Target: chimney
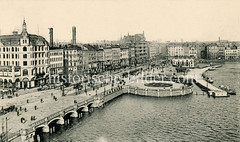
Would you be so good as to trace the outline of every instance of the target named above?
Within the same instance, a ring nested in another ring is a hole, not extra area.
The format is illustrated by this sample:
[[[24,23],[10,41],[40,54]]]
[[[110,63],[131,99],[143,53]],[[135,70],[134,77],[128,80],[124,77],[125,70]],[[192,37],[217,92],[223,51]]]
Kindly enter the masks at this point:
[[[72,45],[76,45],[76,27],[74,25],[72,28]]]
[[[49,28],[50,40],[50,47],[53,47],[53,28]]]

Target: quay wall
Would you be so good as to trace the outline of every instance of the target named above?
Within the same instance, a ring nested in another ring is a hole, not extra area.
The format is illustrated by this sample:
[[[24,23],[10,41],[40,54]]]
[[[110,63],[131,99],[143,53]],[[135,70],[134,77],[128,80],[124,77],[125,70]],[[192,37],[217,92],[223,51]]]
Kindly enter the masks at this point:
[[[186,86],[181,89],[166,89],[162,90],[158,89],[147,89],[137,88],[136,86],[136,88],[129,86],[127,89],[127,93],[132,94],[143,96],[160,97],[168,97],[181,96],[191,94],[193,93],[192,86]]]
[[[127,93],[130,94],[138,95],[142,96],[161,97],[166,97],[181,96],[185,95],[192,94],[192,86],[186,86],[181,89],[173,89],[171,88],[162,90],[158,89],[146,89],[136,88],[129,86],[119,86],[103,92],[97,94],[93,96],[89,99],[85,101],[80,102],[76,104],[78,107],[86,105],[98,99],[99,100],[103,100],[103,103],[106,103],[112,100],[117,97]],[[65,114],[73,110],[77,106],[72,105],[58,112],[56,112],[45,118],[37,121],[35,123],[31,124],[29,128],[24,131],[24,135],[26,135],[30,137],[30,138],[33,137],[35,131],[38,126],[45,124],[61,114]],[[21,141],[21,138],[20,138],[23,134],[21,130],[16,132],[9,135],[8,136],[8,141],[17,142]]]

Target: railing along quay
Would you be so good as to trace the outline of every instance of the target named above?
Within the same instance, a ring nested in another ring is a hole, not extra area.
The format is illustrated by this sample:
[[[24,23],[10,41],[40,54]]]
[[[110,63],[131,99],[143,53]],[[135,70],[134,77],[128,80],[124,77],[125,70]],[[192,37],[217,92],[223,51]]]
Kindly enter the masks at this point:
[[[107,90],[96,95],[94,95],[90,98],[86,100],[82,101],[78,103],[65,108],[62,110],[56,112],[48,116],[37,121],[32,123],[33,124],[27,125],[31,128],[27,128],[26,131],[27,133],[31,133],[35,131],[35,127],[36,127],[43,124],[47,121],[52,120],[52,119],[58,117],[63,111],[64,113],[69,111],[75,108],[76,106],[79,107],[86,105],[95,100],[95,97],[103,97],[101,98],[111,95],[113,93],[115,92],[113,91],[118,91],[122,89],[122,86],[118,86],[120,87],[117,87]],[[9,133],[8,136],[8,140],[10,141],[20,136],[21,136],[21,130],[19,130],[13,133]]]

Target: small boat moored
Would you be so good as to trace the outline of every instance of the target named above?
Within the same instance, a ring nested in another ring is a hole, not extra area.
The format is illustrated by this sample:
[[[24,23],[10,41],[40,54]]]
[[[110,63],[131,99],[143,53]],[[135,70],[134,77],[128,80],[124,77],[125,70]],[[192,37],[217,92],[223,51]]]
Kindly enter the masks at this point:
[[[210,78],[207,78],[207,82],[212,83],[214,82],[214,80]]]
[[[235,90],[223,85],[220,85],[219,88],[225,91],[230,95],[236,95],[236,91]]]
[[[212,67],[207,70],[212,71],[216,70],[216,68],[214,67]]]
[[[228,93],[224,91],[216,90],[215,89],[212,93],[212,96],[215,97],[229,97]]]

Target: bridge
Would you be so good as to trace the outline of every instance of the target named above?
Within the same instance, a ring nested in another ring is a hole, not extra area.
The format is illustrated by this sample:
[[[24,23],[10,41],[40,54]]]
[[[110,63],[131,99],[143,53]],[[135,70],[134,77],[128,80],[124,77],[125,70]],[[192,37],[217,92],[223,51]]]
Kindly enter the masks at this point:
[[[109,101],[127,92],[125,88],[123,86],[119,86],[105,91],[94,96],[84,101],[77,103],[66,108],[60,111],[54,113],[29,125],[27,129],[22,129],[16,132],[9,135],[8,136],[8,141],[15,141],[19,142],[20,141],[24,142],[33,141],[46,141],[48,135],[63,130],[64,125],[71,125],[75,123],[76,123],[77,119],[79,119],[83,117],[85,113],[92,112],[93,108],[97,108],[102,106]]]

